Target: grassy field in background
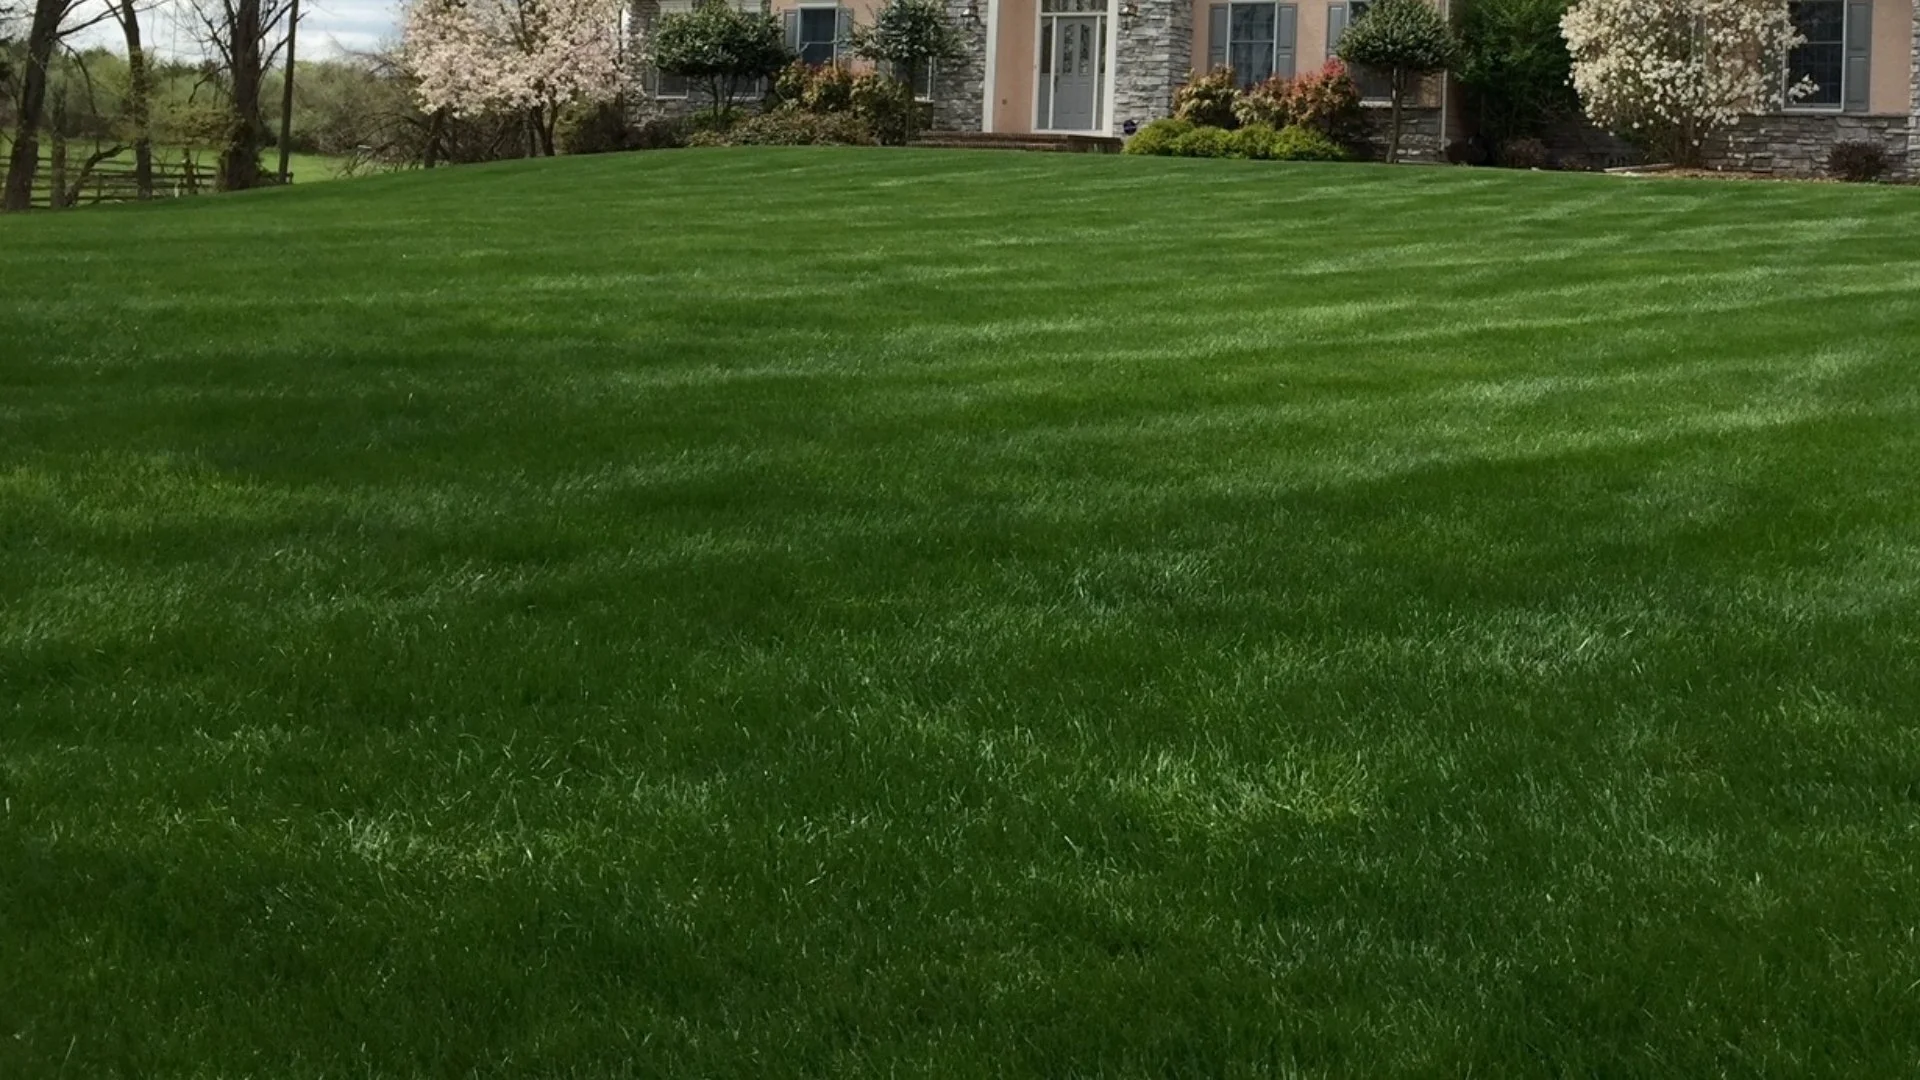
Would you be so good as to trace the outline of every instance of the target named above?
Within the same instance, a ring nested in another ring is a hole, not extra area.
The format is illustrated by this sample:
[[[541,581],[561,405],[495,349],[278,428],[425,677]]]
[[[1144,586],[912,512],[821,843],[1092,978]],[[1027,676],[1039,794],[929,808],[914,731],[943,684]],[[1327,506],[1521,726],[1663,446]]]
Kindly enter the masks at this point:
[[[1060,155],[803,149],[678,152],[515,163],[0,223],[0,1076],[1522,1076],[1908,1075],[1920,1052],[1920,191]]]

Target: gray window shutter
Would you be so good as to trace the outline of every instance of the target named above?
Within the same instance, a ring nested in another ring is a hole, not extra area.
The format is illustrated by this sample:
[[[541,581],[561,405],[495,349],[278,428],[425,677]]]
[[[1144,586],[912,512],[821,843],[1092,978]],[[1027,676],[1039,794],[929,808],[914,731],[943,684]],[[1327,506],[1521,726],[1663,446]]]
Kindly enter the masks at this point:
[[[850,48],[853,21],[853,13],[850,8],[840,7],[836,12],[835,62],[840,63],[843,54]]]
[[[1283,4],[1278,9],[1275,62],[1274,67],[1275,74],[1283,78],[1292,79],[1296,73],[1297,5]]]
[[[1207,67],[1209,71],[1218,70],[1227,66],[1228,44],[1229,4],[1214,4],[1208,8],[1208,54]]]
[[[1330,60],[1336,58],[1338,44],[1348,24],[1348,7],[1342,3],[1328,7],[1328,26],[1326,48],[1326,58]]]
[[[784,35],[787,49],[791,53],[797,54],[800,48],[800,13],[796,10],[790,10],[782,14]]]
[[[1846,61],[1843,82],[1844,93],[1843,108],[1849,112],[1867,112],[1870,106],[1870,67],[1872,36],[1872,0],[1854,0],[1847,5],[1846,18]]]

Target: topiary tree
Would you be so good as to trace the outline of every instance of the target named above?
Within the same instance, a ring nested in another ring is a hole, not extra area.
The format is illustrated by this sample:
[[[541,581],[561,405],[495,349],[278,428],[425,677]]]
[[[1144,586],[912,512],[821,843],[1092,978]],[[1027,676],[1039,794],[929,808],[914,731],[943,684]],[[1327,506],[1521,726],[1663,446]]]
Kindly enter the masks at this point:
[[[1571,83],[1571,58],[1559,25],[1572,0],[1469,0],[1459,11],[1460,56],[1452,69],[1465,91],[1470,109],[1477,116],[1481,132],[1497,147],[1515,139],[1543,136],[1554,124],[1578,114],[1580,105]]]
[[[700,83],[709,95],[712,118],[723,123],[731,112],[734,96],[742,89],[777,73],[791,61],[778,18],[770,15],[742,11],[722,0],[706,0],[690,12],[665,15],[655,27],[650,48],[651,63],[660,71]]]
[[[918,86],[920,78],[937,62],[959,60],[967,55],[967,42],[949,17],[941,0],[887,0],[875,14],[872,25],[853,27],[852,48],[856,55],[887,67],[910,88]],[[917,133],[919,108],[908,108],[907,136],[909,140]]]
[[[1340,59],[1349,65],[1369,68],[1389,75],[1391,90],[1390,128],[1387,159],[1390,163],[1398,161],[1403,109],[1409,93],[1422,78],[1445,70],[1454,62],[1458,49],[1456,39],[1442,14],[1424,0],[1380,0],[1344,31],[1336,51]]]
[[[1678,164],[1699,165],[1708,136],[1744,115],[1760,112],[1813,91],[1811,83],[1783,88],[1778,59],[1804,40],[1795,29],[1787,5],[1778,0],[1578,0],[1561,20],[1562,31],[1572,55],[1572,81],[1587,114],[1597,124],[1640,143]]]

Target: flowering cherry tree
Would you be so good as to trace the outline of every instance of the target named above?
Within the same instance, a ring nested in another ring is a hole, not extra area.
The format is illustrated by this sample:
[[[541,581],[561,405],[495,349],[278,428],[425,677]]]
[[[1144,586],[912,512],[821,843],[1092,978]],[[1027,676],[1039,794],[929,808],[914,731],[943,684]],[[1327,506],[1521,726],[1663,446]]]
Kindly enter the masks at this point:
[[[531,145],[546,156],[554,154],[554,130],[561,108],[576,101],[610,99],[621,90],[624,76],[620,53],[620,0],[413,0],[406,12],[403,32],[405,63],[418,81],[418,95],[426,111],[462,117],[507,113],[526,116]]]
[[[1784,88],[1781,63],[1788,50],[1801,43],[1783,0],[1578,0],[1562,18],[1561,28],[1572,55],[1572,81],[1588,117],[1605,128],[1640,140],[1677,163],[1698,164],[1707,137],[1745,115],[1759,112],[1812,91],[1810,83]]]

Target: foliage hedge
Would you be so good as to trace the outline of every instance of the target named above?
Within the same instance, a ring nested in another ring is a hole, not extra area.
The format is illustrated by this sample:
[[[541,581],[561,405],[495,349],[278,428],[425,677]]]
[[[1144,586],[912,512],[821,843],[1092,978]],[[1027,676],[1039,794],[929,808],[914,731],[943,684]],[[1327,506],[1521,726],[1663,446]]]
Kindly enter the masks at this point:
[[[745,117],[727,129],[696,132],[688,140],[688,145],[700,146],[872,145],[875,141],[873,131],[863,119],[849,112],[815,113],[787,104],[761,114]]]
[[[1123,151],[1136,155],[1288,161],[1335,161],[1351,159],[1351,153],[1319,131],[1299,125],[1279,129],[1263,124],[1253,124],[1231,131],[1218,127],[1200,126],[1178,118],[1168,118],[1149,123],[1127,142]]]

